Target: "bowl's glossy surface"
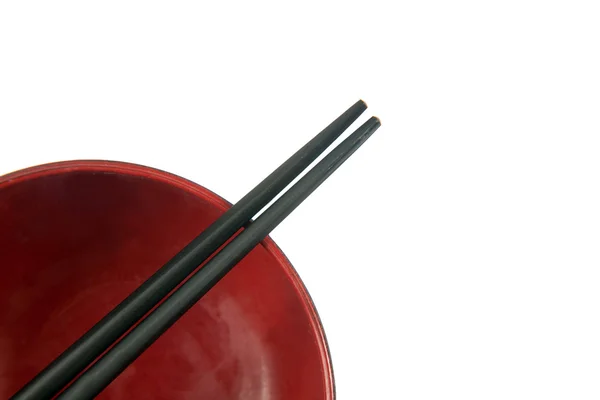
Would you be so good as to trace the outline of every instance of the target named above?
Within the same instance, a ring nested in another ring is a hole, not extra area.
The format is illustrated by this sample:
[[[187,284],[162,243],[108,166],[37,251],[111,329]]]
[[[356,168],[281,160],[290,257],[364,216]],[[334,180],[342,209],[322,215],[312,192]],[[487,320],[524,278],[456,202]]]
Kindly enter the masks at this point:
[[[208,190],[176,176],[142,166],[114,162],[73,161],[30,168],[0,178],[0,398],[6,398],[17,390],[203,229],[218,217],[228,206],[227,202]],[[98,397],[104,399],[257,399],[317,400],[333,398],[333,379],[324,335],[316,312],[304,287],[286,258],[270,239],[266,239]]]

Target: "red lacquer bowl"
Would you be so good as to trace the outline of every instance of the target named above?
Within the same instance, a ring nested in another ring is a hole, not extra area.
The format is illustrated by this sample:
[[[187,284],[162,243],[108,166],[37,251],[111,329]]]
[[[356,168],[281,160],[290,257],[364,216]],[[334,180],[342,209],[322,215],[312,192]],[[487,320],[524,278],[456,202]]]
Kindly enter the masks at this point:
[[[143,166],[115,162],[93,161],[69,161],[30,168],[0,178],[0,399],[10,396],[161,266],[230,206],[226,201],[203,187],[176,176]],[[100,399],[174,399],[317,400],[334,398],[333,376],[325,338],[318,316],[307,292],[290,263],[271,239],[267,238],[254,250],[100,395]]]

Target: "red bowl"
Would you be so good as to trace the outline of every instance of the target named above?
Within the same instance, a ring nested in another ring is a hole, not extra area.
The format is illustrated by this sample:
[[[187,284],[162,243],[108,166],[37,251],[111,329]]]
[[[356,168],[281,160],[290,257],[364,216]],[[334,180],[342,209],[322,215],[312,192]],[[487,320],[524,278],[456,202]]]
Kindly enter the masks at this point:
[[[16,391],[146,279],[229,207],[226,201],[203,187],[171,174],[138,165],[99,161],[72,161],[38,166],[0,177],[0,398],[6,398]],[[316,311],[304,286],[286,257],[271,239],[267,238],[104,391],[99,399],[314,399],[334,399],[333,377],[325,336]]]

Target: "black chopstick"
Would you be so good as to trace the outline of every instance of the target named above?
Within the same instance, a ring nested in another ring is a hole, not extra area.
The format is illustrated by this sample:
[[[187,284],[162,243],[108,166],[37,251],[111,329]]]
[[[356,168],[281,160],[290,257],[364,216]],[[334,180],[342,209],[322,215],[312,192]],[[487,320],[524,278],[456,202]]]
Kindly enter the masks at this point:
[[[98,394],[170,327],[223,277],[322,183],[379,128],[380,122],[376,117],[372,117],[325,157],[260,216],[252,222],[237,236],[152,312],[86,371],[57,398],[61,400],[80,400],[91,399]]]
[[[224,243],[275,197],[303,171],[353,123],[364,111],[368,106],[360,99],[339,117],[292,156],[226,212],[215,222],[198,236],[73,344],[13,396],[11,400],[31,400],[50,399],[61,390],[128,330]]]

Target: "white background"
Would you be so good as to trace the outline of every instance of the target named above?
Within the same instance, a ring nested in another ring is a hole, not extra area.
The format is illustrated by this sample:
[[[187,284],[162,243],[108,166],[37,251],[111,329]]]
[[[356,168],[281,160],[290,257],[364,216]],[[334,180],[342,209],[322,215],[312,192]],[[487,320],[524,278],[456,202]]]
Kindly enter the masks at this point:
[[[86,158],[121,160],[153,166],[192,179],[234,202],[360,97],[370,105],[366,117],[377,114],[384,125],[345,165],[272,234],[306,283],[320,313],[330,342],[339,399],[598,399],[600,395],[600,12],[596,1],[521,1],[308,2],[75,2],[0,2],[0,174],[46,162]]]

